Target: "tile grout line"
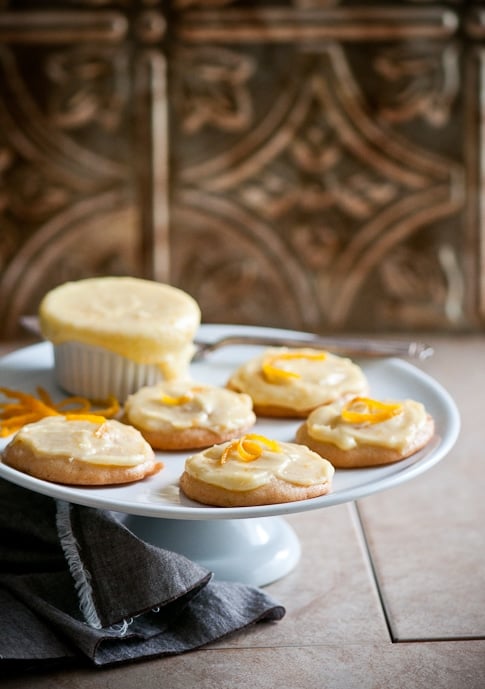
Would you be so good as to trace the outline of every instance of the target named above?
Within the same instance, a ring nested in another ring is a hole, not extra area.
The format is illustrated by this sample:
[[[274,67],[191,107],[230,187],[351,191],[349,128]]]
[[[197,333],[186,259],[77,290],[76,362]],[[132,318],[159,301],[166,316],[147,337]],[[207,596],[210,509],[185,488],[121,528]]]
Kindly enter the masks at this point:
[[[380,585],[379,580],[372,556],[370,545],[365,532],[363,520],[357,502],[353,502],[349,504],[349,510],[357,536],[359,541],[377,594],[391,642],[394,644],[437,643],[448,643],[470,641],[485,641],[485,636],[479,635],[440,637],[438,636],[430,638],[396,638],[393,633],[392,626],[385,598]]]
[[[413,637],[399,639],[394,642],[398,644],[435,643],[454,643],[476,641],[485,641],[485,636],[475,635],[471,635],[467,636],[460,636],[420,638],[411,638]]]
[[[391,643],[398,643],[394,635],[388,610],[382,590],[379,581],[377,573],[372,556],[369,543],[365,533],[363,522],[358,506],[357,502],[354,501],[348,505],[354,527],[364,555],[365,559],[381,608],[384,620]]]

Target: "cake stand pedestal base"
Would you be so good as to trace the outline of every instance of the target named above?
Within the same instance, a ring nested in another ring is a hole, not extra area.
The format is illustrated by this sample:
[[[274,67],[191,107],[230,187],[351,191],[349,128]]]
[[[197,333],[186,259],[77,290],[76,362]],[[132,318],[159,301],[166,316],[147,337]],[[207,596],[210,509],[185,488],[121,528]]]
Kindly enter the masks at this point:
[[[128,514],[122,521],[133,533],[148,543],[181,554],[210,570],[220,580],[235,581],[254,586],[264,586],[283,577],[295,568],[300,558],[300,543],[291,526],[281,517],[270,517],[226,520],[227,519],[202,520],[154,518]]]

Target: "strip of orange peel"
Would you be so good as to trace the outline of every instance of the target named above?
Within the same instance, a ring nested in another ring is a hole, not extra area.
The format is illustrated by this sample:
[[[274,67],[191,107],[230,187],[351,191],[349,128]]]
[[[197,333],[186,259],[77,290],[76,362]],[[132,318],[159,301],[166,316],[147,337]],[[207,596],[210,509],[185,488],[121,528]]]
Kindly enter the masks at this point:
[[[195,393],[200,392],[204,390],[204,386],[194,386],[185,393],[179,396],[172,396],[163,392],[160,401],[164,404],[171,406],[176,406],[185,404],[193,399]]]
[[[276,452],[280,450],[280,446],[277,441],[269,439],[264,436],[257,434],[247,434],[239,438],[230,442],[223,452],[220,459],[220,463],[224,464],[232,453],[236,450],[238,459],[246,462],[253,461],[260,457],[264,450],[264,446],[270,450]]]
[[[364,423],[378,423],[389,419],[399,414],[402,410],[402,403],[385,403],[374,399],[363,397],[355,397],[344,406],[341,412],[341,416],[344,421],[355,424]]]
[[[277,362],[282,360],[286,361],[290,360],[305,359],[313,361],[322,361],[327,357],[325,352],[308,353],[300,352],[285,352],[268,355],[264,359],[262,365],[263,374],[267,381],[271,383],[278,383],[293,378],[301,378],[299,373],[279,367]]]
[[[119,402],[112,396],[105,402],[106,406],[99,409],[93,409],[92,403],[84,397],[74,396],[65,398],[56,404],[48,393],[42,386],[36,389],[37,396],[5,387],[0,387],[0,393],[10,400],[17,400],[13,402],[0,402],[0,437],[6,437],[16,432],[28,423],[36,422],[48,416],[63,416],[69,420],[87,420],[102,423],[108,418],[114,417],[119,412]]]
[[[102,424],[106,421],[106,417],[98,414],[82,413],[76,414],[78,413],[68,413],[63,415],[67,420],[71,420],[86,421]]]
[[[163,393],[161,397],[161,402],[166,405],[171,406],[177,406],[182,405],[190,401],[194,396],[190,393],[183,394],[176,397]]]

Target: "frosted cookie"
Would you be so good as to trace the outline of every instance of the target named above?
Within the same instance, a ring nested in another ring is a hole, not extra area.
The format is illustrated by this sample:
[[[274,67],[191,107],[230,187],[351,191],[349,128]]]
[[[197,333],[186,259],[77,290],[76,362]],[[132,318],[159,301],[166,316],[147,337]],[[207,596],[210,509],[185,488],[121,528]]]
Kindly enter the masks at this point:
[[[232,374],[227,383],[227,388],[248,394],[252,398],[255,413],[260,416],[279,417],[305,417],[317,406],[367,393],[368,386],[367,381],[361,368],[349,359],[311,348],[292,349],[280,348],[271,348],[243,364]]]
[[[188,381],[173,381],[145,387],[127,398],[124,409],[124,420],[138,429],[154,449],[165,450],[178,450],[205,447],[237,437],[245,433],[255,424],[256,418],[252,408],[251,398],[247,395],[219,387],[199,384]]]
[[[24,426],[4,449],[2,459],[4,463],[18,470],[41,479],[63,484],[78,485],[98,485],[121,484],[139,480],[158,472],[163,466],[161,462],[156,461],[153,450],[136,429],[114,420],[105,420],[101,417],[97,420],[69,420],[62,416],[51,416]]]
[[[54,345],[55,373],[58,384],[69,393],[95,399],[104,399],[112,395],[121,401],[144,385],[153,384],[161,380],[185,377],[188,373],[189,364],[194,352],[193,337],[200,323],[200,310],[194,299],[180,289],[153,281],[127,277],[99,277],[64,283],[46,294],[39,307],[39,318],[42,335]]]
[[[421,403],[411,400],[382,402],[374,399],[357,397],[343,405],[330,404],[315,409],[297,431],[295,440],[306,445],[331,461],[336,468],[370,467],[392,463],[410,456],[426,446],[434,434],[434,421]]]
[[[334,468],[331,463],[306,447],[294,443],[278,442],[256,434],[247,434],[239,439],[211,447],[188,458],[185,463],[185,469],[180,480],[180,489],[190,498],[201,503],[214,506],[229,507],[262,505],[304,500],[327,494],[331,489]]]

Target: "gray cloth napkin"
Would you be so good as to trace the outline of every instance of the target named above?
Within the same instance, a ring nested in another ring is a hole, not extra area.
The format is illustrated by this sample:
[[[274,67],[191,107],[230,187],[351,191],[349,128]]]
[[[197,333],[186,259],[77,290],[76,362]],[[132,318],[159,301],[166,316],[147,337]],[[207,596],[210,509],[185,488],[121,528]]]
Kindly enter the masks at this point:
[[[218,581],[207,570],[182,556],[145,543],[128,530],[112,513],[58,501],[0,480],[0,661],[0,668],[32,668],[62,662],[86,662],[95,666],[105,666],[147,658],[182,653],[199,647],[258,621],[276,621],[283,617],[285,610],[261,589],[237,583]]]

